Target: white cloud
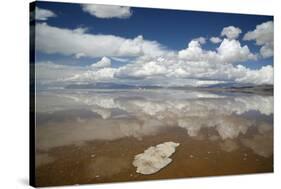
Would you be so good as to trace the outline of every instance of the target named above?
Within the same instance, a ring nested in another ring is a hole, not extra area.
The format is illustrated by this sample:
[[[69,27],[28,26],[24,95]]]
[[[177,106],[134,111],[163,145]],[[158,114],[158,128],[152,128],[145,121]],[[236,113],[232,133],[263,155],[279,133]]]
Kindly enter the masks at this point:
[[[114,73],[118,70],[115,68],[100,68],[102,69],[94,70],[87,70],[82,73],[78,73],[70,77],[65,79],[64,81],[73,82],[73,81],[78,82],[89,82],[106,81],[111,80],[111,82],[114,78]]]
[[[216,44],[221,42],[223,40],[218,37],[211,37],[210,40],[212,43]]]
[[[141,78],[163,78],[155,84],[160,84],[167,80],[167,81],[176,79],[177,78],[187,79],[186,81],[182,80],[180,84],[189,85],[189,79],[193,79],[198,80],[193,84],[198,86],[206,84],[212,84],[211,80],[215,80],[215,83],[221,83],[218,81],[230,81],[242,83],[263,84],[273,84],[273,70],[272,66],[263,67],[259,70],[252,70],[245,67],[241,65],[234,66],[230,64],[225,65],[221,64],[202,62],[196,62],[186,61],[180,62],[177,60],[166,60],[167,64],[155,61],[145,63],[145,62],[140,65],[128,66],[123,67],[116,71],[115,77],[124,78],[128,77],[140,79]],[[151,70],[148,72],[144,71],[146,70]],[[207,80],[208,82],[203,81]]]
[[[83,53],[77,53],[76,55],[75,53],[75,58],[78,59],[85,56],[85,54]]]
[[[252,54],[249,49],[248,46],[241,46],[240,42],[236,40],[224,39],[220,45],[217,49],[217,51],[206,50],[202,49],[200,43],[197,41],[192,40],[188,45],[188,48],[182,50],[178,52],[179,58],[192,61],[204,61],[211,62],[230,63],[234,63],[241,62],[249,60],[254,60],[257,58],[256,55]]]
[[[36,80],[38,84],[45,84],[58,83],[62,82],[66,79],[72,77],[76,74],[82,74],[87,70],[83,67],[75,66],[64,65],[56,64],[53,62],[48,61],[46,62],[37,62],[35,65],[35,72]]]
[[[263,58],[268,58],[273,56],[274,55],[273,46],[269,45],[265,45],[260,48],[260,53]]]
[[[123,81],[133,81],[137,84],[162,85],[168,86],[175,85],[184,85],[199,86],[211,84],[230,82],[244,83],[261,84],[273,84],[273,68],[271,65],[265,66],[257,70],[252,70],[241,65],[237,65],[238,62],[255,59],[257,57],[249,51],[248,46],[243,46],[236,40],[223,39],[224,40],[215,52],[202,49],[198,41],[191,41],[187,49],[183,49],[176,54],[164,55],[160,57],[141,56],[127,64],[117,68],[101,67],[101,69],[93,69],[86,70],[82,73],[78,73],[73,76],[66,79],[67,81],[78,82],[110,81],[114,82]],[[102,61],[98,64],[104,65],[104,61]]]
[[[205,59],[206,55],[207,56],[206,54],[201,47],[200,43],[197,41],[193,40],[188,44],[188,48],[181,50],[178,52],[179,58],[185,59],[188,60],[193,60],[197,61]]]
[[[35,19],[38,20],[45,21],[49,18],[52,17],[56,17],[56,14],[53,12],[49,10],[45,9],[43,9],[36,7],[35,10]]]
[[[220,58],[223,62],[228,62],[232,63],[239,62],[243,62],[249,60],[254,60],[257,58],[256,55],[252,54],[249,49],[247,45],[243,46],[241,46],[240,42],[236,40],[234,40],[224,39],[220,45],[217,49],[218,54]]]
[[[119,62],[127,62],[130,60],[127,58],[113,57],[110,58],[112,59]]]
[[[101,60],[91,65],[90,67],[94,69],[98,69],[107,67],[111,67],[111,60],[109,58],[105,57],[104,56]]]
[[[272,21],[268,21],[256,26],[256,29],[252,31],[247,32],[244,36],[243,40],[255,40],[257,45],[262,46],[260,50],[260,52],[261,56],[265,58],[272,57],[273,55],[273,49],[274,43],[273,36],[274,28],[273,23]]]
[[[99,81],[103,79],[114,81],[130,79],[131,80],[135,80],[137,84],[144,84],[146,80],[150,85],[163,85],[167,86],[174,85],[186,85],[199,86],[219,83],[232,82],[244,83],[261,84],[273,84],[273,66],[265,66],[258,70],[252,70],[241,65],[235,66],[231,64],[225,64],[215,63],[183,61],[176,59],[165,59],[161,61],[160,59],[155,59],[150,61],[144,61],[134,62],[118,68],[104,68],[97,71],[88,71],[82,74],[77,74],[76,77],[72,78],[72,81]]]
[[[162,46],[162,45],[155,41],[144,40],[142,36],[138,36],[132,39],[125,38],[112,35],[92,34],[86,33],[86,28],[78,28],[74,30],[68,29],[64,29],[56,27],[52,27],[45,23],[36,23],[36,46],[37,50],[43,52],[51,54],[56,53],[75,56],[76,58],[85,57],[93,57],[112,56],[116,57],[123,56],[129,57],[146,55],[147,56],[160,56],[169,52]]]
[[[221,32],[221,36],[225,36],[229,39],[234,39],[238,38],[239,34],[242,32],[240,28],[232,26],[227,26],[229,27],[224,27],[222,31]]]
[[[197,41],[201,44],[205,44],[206,42],[206,38],[202,37],[199,37],[192,40]]]
[[[109,5],[103,5],[85,4],[87,5],[82,5],[82,7],[83,11],[87,12],[92,15],[99,18],[129,18],[132,14],[130,7],[121,6]]]
[[[273,67],[270,65],[266,65],[268,66],[263,66],[261,69],[257,70],[251,70],[246,68],[242,66],[239,66],[238,69],[244,74],[240,77],[235,79],[236,82],[248,83],[263,84],[273,84]]]
[[[153,76],[153,77],[158,76],[165,75],[167,72],[167,68],[161,62],[152,60],[153,61],[143,62],[139,64],[133,64],[126,66],[120,68],[116,74],[117,77],[125,78],[126,77],[139,78],[143,78]]]
[[[252,31],[247,32],[245,35],[243,39],[246,40],[255,40],[257,45],[262,45],[266,44],[273,43],[273,23],[272,21],[268,21],[256,26],[256,29]]]
[[[68,66],[57,65],[52,63],[47,65],[41,64],[37,66],[43,68],[47,71],[42,74],[43,80],[47,80],[60,82],[94,82],[99,81],[122,82],[129,82],[134,84],[161,85],[169,86],[174,85],[184,85],[199,86],[211,84],[233,82],[259,84],[273,84],[273,67],[269,65],[256,70],[251,69],[238,64],[251,60],[256,60],[257,56],[250,51],[247,45],[242,46],[238,40],[225,38],[215,50],[209,50],[203,49],[201,45],[205,43],[206,39],[202,37],[191,40],[186,48],[176,52],[168,50],[159,43],[155,41],[146,40],[141,36],[131,39],[110,35],[103,35],[89,34],[85,28],[78,28],[74,30],[59,28],[40,23],[36,25],[36,42],[37,50],[47,53],[57,53],[77,57],[103,57],[100,61],[90,66]],[[111,67],[111,59],[128,63],[117,68]],[[271,54],[265,48],[264,53]]]

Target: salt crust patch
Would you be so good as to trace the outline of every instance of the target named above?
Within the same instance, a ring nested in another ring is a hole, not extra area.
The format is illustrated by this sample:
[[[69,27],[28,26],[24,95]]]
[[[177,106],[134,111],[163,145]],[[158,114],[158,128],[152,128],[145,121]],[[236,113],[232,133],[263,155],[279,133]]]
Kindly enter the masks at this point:
[[[172,159],[168,158],[175,152],[176,147],[179,146],[179,143],[171,142],[164,142],[164,143],[156,145],[157,146],[152,146],[147,149],[143,153],[136,155],[134,159],[133,164],[137,168],[136,172],[138,173],[145,174],[152,174],[157,172],[168,165],[168,164],[172,162]]]

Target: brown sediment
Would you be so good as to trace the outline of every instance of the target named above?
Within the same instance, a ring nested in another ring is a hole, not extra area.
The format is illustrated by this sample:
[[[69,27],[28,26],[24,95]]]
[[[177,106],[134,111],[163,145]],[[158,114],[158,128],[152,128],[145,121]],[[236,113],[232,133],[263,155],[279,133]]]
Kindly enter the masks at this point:
[[[152,136],[145,136],[141,138],[126,137],[110,141],[106,140],[98,140],[85,142],[80,145],[71,145],[50,149],[46,152],[53,161],[43,162],[36,168],[36,186],[66,185],[131,181],[194,177],[242,174],[257,173],[273,172],[273,155],[266,157],[261,156],[241,142],[247,138],[255,137],[257,130],[250,130],[246,134],[226,142],[220,138],[215,140],[208,140],[215,137],[213,129],[202,129],[199,136],[192,137],[188,136],[185,129],[177,127],[171,127],[162,130],[158,133]],[[136,173],[136,169],[132,164],[135,155],[141,153],[149,147],[168,141],[173,141],[181,144],[170,158],[174,161],[155,174],[149,175],[143,175]],[[233,148],[235,143],[235,150],[227,150],[227,147]],[[38,150],[37,155],[42,154]]]

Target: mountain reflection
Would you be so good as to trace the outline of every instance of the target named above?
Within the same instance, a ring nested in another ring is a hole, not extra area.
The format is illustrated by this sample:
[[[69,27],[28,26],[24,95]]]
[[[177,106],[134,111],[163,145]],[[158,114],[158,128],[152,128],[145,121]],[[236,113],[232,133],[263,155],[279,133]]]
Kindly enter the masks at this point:
[[[273,96],[263,96],[252,94],[240,94],[230,95],[221,93],[217,94],[199,91],[167,90],[124,90],[116,91],[104,90],[94,91],[80,90],[79,92],[74,90],[61,90],[63,91],[45,92],[41,92],[37,94],[37,101],[36,105],[37,117],[37,128],[36,132],[38,150],[48,150],[55,147],[70,145],[80,145],[87,141],[98,140],[107,140],[111,141],[126,137],[134,137],[139,140],[146,136],[151,136],[156,135],[163,130],[169,128],[182,129],[186,130],[187,136],[196,139],[200,139],[202,130],[209,129],[216,131],[211,135],[203,139],[213,141],[218,141],[223,151],[230,152],[235,150],[241,145],[251,149],[255,154],[265,157],[271,156],[273,152],[272,142],[273,134],[272,122],[273,112]],[[253,130],[252,134],[247,135],[248,130]],[[239,138],[239,142],[232,141]]]

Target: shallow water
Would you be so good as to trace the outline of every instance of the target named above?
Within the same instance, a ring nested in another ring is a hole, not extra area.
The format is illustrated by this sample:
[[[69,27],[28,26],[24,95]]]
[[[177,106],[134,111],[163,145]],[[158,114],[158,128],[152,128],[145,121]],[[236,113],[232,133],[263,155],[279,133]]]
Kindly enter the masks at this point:
[[[161,89],[157,90],[63,90],[38,92],[36,96],[36,186],[43,186],[113,182],[176,178],[238,174],[273,172],[273,96],[264,95],[239,93],[210,93],[205,91],[173,90]],[[146,148],[168,141],[173,141],[181,144],[171,157],[172,162],[155,174],[143,175],[136,173],[136,168],[132,164],[135,155],[142,153]]]

